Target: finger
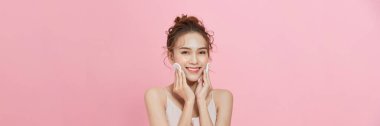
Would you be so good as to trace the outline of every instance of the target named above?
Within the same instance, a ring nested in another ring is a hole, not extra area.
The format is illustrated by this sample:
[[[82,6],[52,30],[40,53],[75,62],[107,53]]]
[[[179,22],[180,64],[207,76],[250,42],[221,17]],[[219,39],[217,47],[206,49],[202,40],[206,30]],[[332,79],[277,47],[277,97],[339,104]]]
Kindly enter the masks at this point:
[[[210,79],[209,71],[206,72],[207,83],[210,88],[212,88],[211,82]]]
[[[179,77],[178,83],[179,89],[182,89],[183,88],[182,79],[183,79],[181,74],[182,70],[180,69],[178,69],[178,79]]]
[[[199,89],[203,88],[203,84],[202,80],[203,82],[202,78],[199,78],[198,81],[198,85],[196,86],[199,86]]]
[[[206,70],[204,70],[203,75],[203,84],[204,86],[207,85],[208,81],[207,78],[207,74]]]
[[[181,71],[182,78],[182,82],[183,86],[187,86],[186,77],[185,73],[183,72],[185,71]]]
[[[178,71],[179,70],[175,69],[175,77],[174,88],[172,89],[177,89],[178,87],[178,82],[179,78],[178,75]]]
[[[199,78],[197,82],[198,82],[198,85],[201,85],[202,83],[202,78]]]
[[[200,91],[202,87],[200,83],[198,83],[196,89],[196,93],[200,93],[198,92]]]

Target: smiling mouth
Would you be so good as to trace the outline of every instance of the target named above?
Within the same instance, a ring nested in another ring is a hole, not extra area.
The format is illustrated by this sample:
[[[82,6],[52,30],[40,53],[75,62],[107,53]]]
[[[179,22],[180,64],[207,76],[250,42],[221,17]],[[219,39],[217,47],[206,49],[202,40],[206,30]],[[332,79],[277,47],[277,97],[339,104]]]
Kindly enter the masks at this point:
[[[201,67],[186,67],[186,69],[190,72],[194,73],[198,73],[200,71]]]

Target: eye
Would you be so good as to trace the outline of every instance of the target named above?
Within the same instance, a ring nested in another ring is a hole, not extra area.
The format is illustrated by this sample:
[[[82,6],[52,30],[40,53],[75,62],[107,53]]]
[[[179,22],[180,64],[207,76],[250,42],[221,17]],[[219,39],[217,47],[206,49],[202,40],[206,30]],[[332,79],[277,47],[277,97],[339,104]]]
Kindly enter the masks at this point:
[[[201,51],[198,53],[202,54],[206,54],[206,51]]]
[[[188,51],[182,51],[181,54],[188,54]]]

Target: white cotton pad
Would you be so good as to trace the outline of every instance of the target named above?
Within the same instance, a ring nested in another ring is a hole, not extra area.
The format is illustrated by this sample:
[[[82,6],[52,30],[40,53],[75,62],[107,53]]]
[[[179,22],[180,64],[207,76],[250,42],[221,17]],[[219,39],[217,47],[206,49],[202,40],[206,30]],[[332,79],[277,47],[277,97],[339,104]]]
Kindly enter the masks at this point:
[[[207,63],[206,66],[205,70],[208,74],[209,70],[209,63]]]
[[[177,69],[181,71],[181,67],[178,63],[174,63],[173,66],[174,69]]]

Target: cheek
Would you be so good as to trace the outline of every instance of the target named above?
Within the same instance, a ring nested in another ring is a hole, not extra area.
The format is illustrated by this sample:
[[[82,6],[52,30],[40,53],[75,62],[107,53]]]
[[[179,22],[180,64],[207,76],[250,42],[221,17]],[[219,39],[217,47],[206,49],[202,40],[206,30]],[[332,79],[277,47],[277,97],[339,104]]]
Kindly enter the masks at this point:
[[[178,55],[180,54],[174,56],[174,62],[181,63],[186,62],[187,61],[187,57],[182,55]]]
[[[199,59],[200,62],[204,62],[205,63],[209,61],[209,57],[207,55],[205,56],[200,56]]]

